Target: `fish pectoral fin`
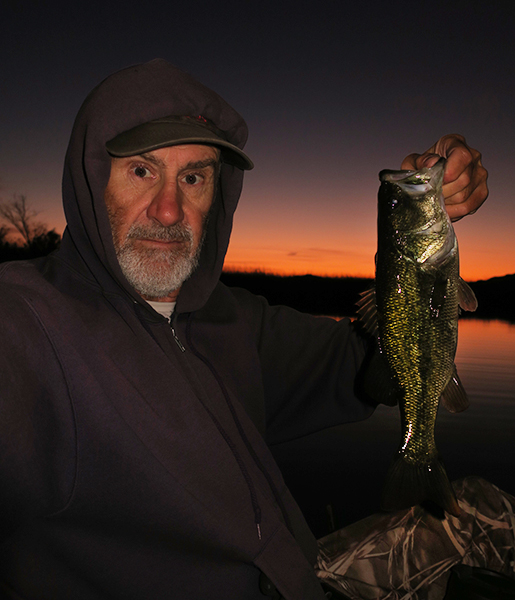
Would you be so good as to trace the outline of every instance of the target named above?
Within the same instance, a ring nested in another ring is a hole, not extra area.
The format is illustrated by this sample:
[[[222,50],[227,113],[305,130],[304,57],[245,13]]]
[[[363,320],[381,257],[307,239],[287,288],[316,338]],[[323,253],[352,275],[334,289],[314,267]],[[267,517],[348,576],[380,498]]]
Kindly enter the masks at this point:
[[[376,302],[375,285],[370,288],[360,293],[360,298],[356,304],[357,308],[357,313],[359,320],[364,327],[366,331],[374,337],[377,338],[378,334],[378,323]]]
[[[440,400],[442,405],[451,413],[456,413],[461,412],[469,407],[469,400],[466,392],[457,373],[456,366],[454,366],[453,373],[446,387],[443,392]]]
[[[467,283],[460,277],[458,281],[458,298],[459,306],[464,310],[473,312],[477,309],[478,303],[477,299],[473,291]]]
[[[382,510],[391,511],[405,509],[431,501],[452,515],[459,516],[460,508],[445,469],[439,459],[435,457],[432,462],[418,466],[408,463],[403,456],[400,452],[390,467],[383,490],[381,505]]]
[[[357,392],[364,392],[375,404],[384,404],[388,406],[395,406],[398,402],[401,391],[392,379],[389,368],[380,351],[376,341],[373,346],[365,358],[360,369],[357,374],[355,383]]]

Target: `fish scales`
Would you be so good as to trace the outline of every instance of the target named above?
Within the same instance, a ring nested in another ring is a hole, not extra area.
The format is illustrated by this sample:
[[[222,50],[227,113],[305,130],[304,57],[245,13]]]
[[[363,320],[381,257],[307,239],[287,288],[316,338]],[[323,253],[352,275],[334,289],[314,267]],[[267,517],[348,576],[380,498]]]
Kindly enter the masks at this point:
[[[398,253],[398,245],[378,253],[376,295],[378,311],[380,315],[381,348],[405,395],[401,404],[403,431],[403,449],[405,460],[413,464],[419,464],[435,456],[434,427],[440,397],[451,376],[457,339],[458,300],[457,295],[457,251],[453,248],[445,263],[437,269],[432,267],[423,268],[413,257]],[[426,299],[431,298],[436,278],[446,280],[446,293],[437,316]],[[425,247],[435,243],[425,237],[422,243],[411,242],[416,246],[414,256],[424,255]]]
[[[417,171],[382,171],[378,202],[378,248],[376,260],[375,294],[361,301],[360,313],[364,314],[373,300],[376,311],[373,327],[368,316],[368,328],[377,333],[381,360],[386,363],[389,379],[400,408],[402,433],[398,454],[388,473],[382,500],[383,509],[391,510],[400,509],[431,500],[452,514],[459,515],[459,508],[446,473],[438,457],[434,434],[437,413],[441,397],[453,413],[467,407],[468,401],[457,376],[454,362],[457,340],[460,287],[467,288],[459,278],[458,244],[443,202],[442,186],[445,161],[441,159],[434,167]],[[464,296],[470,300],[462,303],[466,309],[474,309],[475,298],[469,288]]]

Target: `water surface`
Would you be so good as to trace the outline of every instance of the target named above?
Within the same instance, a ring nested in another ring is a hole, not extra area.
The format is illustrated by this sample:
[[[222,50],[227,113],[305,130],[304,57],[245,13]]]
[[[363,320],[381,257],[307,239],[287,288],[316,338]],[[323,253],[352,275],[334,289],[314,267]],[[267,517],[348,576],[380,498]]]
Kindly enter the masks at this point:
[[[450,414],[444,408],[439,411],[436,429],[437,446],[452,480],[469,475],[480,475],[515,495],[515,325],[500,321],[487,321],[475,319],[461,319],[459,326],[459,340],[456,361],[459,375],[470,399],[470,408],[459,414]],[[336,427],[275,449],[275,453],[287,481],[305,513],[316,535],[323,535],[328,527],[326,507],[329,502],[334,508],[337,525],[342,526],[378,510],[380,493],[385,473],[400,440],[400,423],[398,409],[380,406],[371,418],[365,421]]]

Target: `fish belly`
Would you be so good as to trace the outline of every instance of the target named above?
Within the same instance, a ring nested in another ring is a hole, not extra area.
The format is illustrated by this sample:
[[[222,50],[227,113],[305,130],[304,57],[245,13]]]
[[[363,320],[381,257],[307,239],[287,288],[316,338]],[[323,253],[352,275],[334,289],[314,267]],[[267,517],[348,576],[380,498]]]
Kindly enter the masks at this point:
[[[394,272],[390,265],[384,265],[378,260],[377,293],[380,345],[396,385],[400,392],[399,405],[401,416],[402,437],[397,457],[388,474],[383,501],[384,507],[390,509],[404,508],[431,499],[455,515],[459,510],[447,476],[438,458],[434,435],[435,426],[440,396],[452,376],[457,339],[457,281],[456,268],[451,262],[438,269],[422,267],[413,262],[396,259]]]

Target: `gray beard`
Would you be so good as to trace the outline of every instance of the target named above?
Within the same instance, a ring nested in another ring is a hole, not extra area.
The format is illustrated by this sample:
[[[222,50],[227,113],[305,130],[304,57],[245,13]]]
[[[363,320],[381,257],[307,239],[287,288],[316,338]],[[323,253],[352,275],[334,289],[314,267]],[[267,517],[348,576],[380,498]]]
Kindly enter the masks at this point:
[[[188,279],[197,267],[206,229],[205,222],[203,236],[195,249],[193,233],[188,225],[178,224],[167,227],[155,223],[150,225],[133,224],[130,228],[126,238],[121,245],[116,242],[116,234],[113,235],[115,248],[119,264],[124,275],[130,284],[144,297],[150,299],[164,298],[181,287],[184,282]],[[163,241],[180,241],[184,244],[179,248],[174,250],[154,248],[136,247],[134,241],[139,238],[152,239]]]

